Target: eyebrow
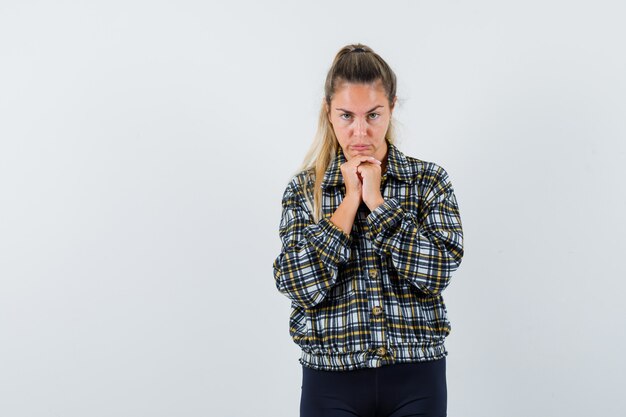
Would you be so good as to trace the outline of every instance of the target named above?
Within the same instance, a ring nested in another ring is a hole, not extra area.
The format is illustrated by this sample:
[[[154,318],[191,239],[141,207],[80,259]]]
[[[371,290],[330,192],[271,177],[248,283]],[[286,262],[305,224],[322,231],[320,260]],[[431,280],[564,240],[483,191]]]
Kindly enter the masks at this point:
[[[336,108],[336,110],[339,110],[350,114],[354,114],[354,113],[348,110],[340,108]],[[381,105],[378,105],[373,108],[367,111],[366,113],[369,113],[373,111],[379,107],[385,107]]]

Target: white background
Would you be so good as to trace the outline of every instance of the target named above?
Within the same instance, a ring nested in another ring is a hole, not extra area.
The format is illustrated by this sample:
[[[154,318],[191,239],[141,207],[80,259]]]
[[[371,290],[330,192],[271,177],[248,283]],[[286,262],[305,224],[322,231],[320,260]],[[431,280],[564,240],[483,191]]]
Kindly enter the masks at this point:
[[[301,389],[299,350],[288,335],[289,300],[276,290],[271,266],[280,249],[278,230],[282,192],[309,147],[315,131],[324,78],[336,52],[347,43],[361,42],[375,49],[391,66],[399,78],[398,146],[405,154],[440,164],[451,174],[465,232],[465,258],[444,294],[453,330],[447,340],[448,415],[457,417],[594,416],[622,414],[626,404],[623,393],[625,366],[624,248],[626,99],[625,8],[620,1],[346,1],[286,2],[126,1],[1,1],[0,12],[0,415],[13,417],[188,416],[297,416]]]

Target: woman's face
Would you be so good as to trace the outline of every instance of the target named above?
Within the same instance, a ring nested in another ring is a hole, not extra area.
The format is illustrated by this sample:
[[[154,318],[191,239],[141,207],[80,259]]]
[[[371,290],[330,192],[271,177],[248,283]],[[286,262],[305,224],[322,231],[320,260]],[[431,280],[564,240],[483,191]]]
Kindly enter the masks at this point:
[[[371,84],[344,83],[339,85],[331,102],[329,118],[339,143],[347,160],[359,155],[365,155],[372,156],[381,161],[386,157],[387,149],[385,138],[393,110],[390,106],[380,80]],[[395,96],[392,104],[395,104]]]

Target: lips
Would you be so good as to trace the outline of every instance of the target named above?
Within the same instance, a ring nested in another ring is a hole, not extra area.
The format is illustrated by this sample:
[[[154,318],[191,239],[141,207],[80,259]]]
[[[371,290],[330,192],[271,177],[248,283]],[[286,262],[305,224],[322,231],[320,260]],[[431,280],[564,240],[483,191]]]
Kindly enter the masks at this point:
[[[368,145],[355,145],[352,147],[356,150],[360,150],[367,149]]]

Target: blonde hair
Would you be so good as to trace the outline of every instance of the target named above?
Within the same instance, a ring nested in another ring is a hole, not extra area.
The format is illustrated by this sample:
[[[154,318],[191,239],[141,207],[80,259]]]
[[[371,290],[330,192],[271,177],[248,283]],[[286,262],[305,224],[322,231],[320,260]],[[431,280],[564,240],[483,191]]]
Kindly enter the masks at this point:
[[[319,114],[317,131],[311,146],[297,172],[307,171],[310,179],[314,179],[313,202],[310,201],[310,190],[305,194],[315,222],[319,221],[321,217],[321,199],[322,195],[321,184],[328,166],[336,156],[339,144],[327,114],[332,99],[338,85],[344,82],[370,84],[380,80],[385,91],[390,107],[396,95],[396,78],[395,74],[386,62],[368,46],[358,43],[345,46],[338,51],[327,74],[324,89],[324,96]],[[391,118],[385,137],[388,143],[395,144],[395,138],[393,118]]]

